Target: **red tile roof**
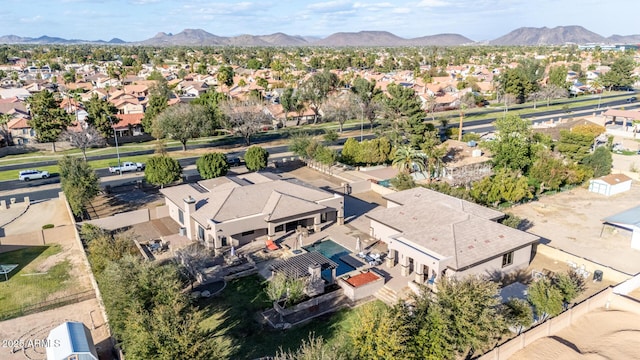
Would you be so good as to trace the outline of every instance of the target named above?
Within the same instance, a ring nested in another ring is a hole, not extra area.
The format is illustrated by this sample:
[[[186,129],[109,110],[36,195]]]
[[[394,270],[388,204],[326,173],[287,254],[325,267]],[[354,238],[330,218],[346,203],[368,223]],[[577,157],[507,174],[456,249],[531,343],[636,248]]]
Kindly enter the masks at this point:
[[[345,280],[347,282],[351,285],[355,287],[359,287],[378,280],[381,277],[372,272],[373,271],[369,271],[351,277]]]
[[[132,114],[118,114],[115,116],[121,120],[116,124],[113,126],[118,130],[127,129],[129,125],[137,125],[141,124],[142,119],[145,115],[142,113],[136,113]]]

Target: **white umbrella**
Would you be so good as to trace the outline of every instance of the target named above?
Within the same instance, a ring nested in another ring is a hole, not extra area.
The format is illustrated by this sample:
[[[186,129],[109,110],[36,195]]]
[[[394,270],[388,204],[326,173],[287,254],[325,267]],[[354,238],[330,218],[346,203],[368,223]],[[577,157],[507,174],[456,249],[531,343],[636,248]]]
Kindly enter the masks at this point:
[[[360,252],[361,250],[361,240],[359,236],[357,236],[356,239],[356,244],[355,248],[356,252]]]
[[[231,246],[230,254],[232,257],[235,256],[235,247],[233,246]]]

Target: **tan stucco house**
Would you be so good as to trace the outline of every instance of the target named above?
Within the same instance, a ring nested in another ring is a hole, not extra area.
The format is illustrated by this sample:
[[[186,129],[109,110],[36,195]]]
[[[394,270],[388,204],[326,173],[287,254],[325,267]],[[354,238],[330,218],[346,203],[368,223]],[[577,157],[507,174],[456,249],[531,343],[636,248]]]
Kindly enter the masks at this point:
[[[384,196],[387,201],[387,208],[376,209],[366,215],[370,219],[371,235],[387,244],[389,251],[387,258],[387,267],[400,266],[402,276],[421,284],[432,284],[441,276],[450,276],[483,275],[492,276],[528,267],[532,254],[532,245],[539,240],[537,236],[505,226],[496,221],[504,217],[504,213],[434,191],[419,187],[412,189],[390,194]]]
[[[312,231],[320,231],[322,226],[335,222],[343,223],[344,214],[344,203],[342,195],[319,189],[294,179],[285,179],[273,174],[250,173],[239,176],[229,176],[199,181],[195,184],[187,184],[161,189],[171,217],[180,224],[186,237],[200,242],[207,247],[218,252],[229,246],[241,246],[262,237],[271,240],[294,231],[300,226]]]

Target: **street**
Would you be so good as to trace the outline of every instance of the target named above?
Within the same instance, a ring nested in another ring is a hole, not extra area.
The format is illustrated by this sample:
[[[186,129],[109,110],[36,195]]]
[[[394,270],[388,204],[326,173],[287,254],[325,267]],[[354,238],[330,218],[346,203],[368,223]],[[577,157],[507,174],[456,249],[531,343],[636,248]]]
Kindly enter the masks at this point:
[[[57,197],[60,190],[60,179],[58,174],[53,174],[50,178],[26,182],[18,180],[12,180],[0,182],[0,201],[5,200],[8,204],[13,197],[18,202],[22,202],[25,196],[29,196],[31,201],[37,201]],[[541,111],[534,114],[521,115],[522,118],[531,119],[533,124],[540,123],[553,118],[599,114],[607,110],[607,108],[624,106],[626,110],[639,108],[639,104],[630,104],[623,100],[604,102],[599,110],[592,106],[575,106],[569,114],[562,110]],[[118,175],[113,175],[106,169],[96,169],[102,188],[108,185],[113,187],[125,183],[133,183],[144,178],[144,172],[135,172]],[[463,130],[479,133],[494,131],[493,123],[498,117],[481,120],[465,122]],[[183,169],[183,178],[192,179],[198,175],[195,164],[198,157],[180,158],[179,162]],[[271,161],[275,161],[292,156],[288,149],[288,145],[280,145],[271,147],[265,147],[269,152]],[[16,170],[25,168],[24,164],[12,165],[0,166],[0,170]],[[153,150],[145,150],[122,154],[122,157],[153,153]],[[55,161],[29,163],[28,167],[35,167],[55,164]],[[245,156],[243,150],[226,153],[229,158]],[[199,144],[188,147],[193,149],[197,148],[210,147],[210,144]],[[97,159],[113,158],[113,155],[99,155]],[[344,129],[359,129],[360,125],[356,124]],[[372,133],[363,137],[368,140],[376,136]],[[360,134],[352,137],[360,139]],[[504,113],[500,110],[495,111],[499,113]],[[344,144],[344,140],[339,143]]]

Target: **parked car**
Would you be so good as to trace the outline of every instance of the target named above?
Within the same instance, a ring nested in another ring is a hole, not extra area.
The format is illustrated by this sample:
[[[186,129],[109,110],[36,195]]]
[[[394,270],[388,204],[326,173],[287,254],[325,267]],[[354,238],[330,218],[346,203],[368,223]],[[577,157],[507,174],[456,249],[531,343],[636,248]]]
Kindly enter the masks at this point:
[[[24,170],[19,172],[19,180],[24,181],[29,181],[33,179],[44,179],[49,177],[50,175],[48,171],[44,171],[32,169],[28,170]]]
[[[242,165],[242,162],[240,158],[236,157],[230,157],[232,158],[227,158],[227,163],[232,167],[234,167]]]
[[[144,170],[145,166],[145,164],[144,163],[134,162],[124,162],[119,166],[113,166],[109,167],[109,172],[112,173],[119,173],[133,171],[139,171]]]

